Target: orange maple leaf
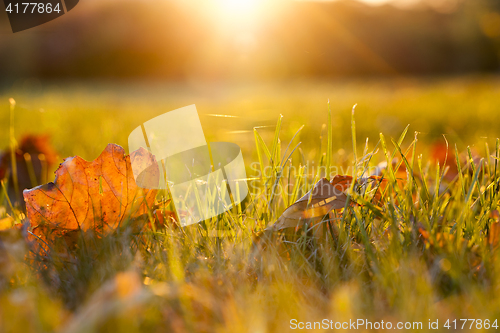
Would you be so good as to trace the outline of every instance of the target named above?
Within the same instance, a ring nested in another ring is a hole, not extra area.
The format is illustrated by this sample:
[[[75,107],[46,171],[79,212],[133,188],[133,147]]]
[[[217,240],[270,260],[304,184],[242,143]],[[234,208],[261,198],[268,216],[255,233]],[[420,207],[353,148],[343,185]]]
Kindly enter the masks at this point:
[[[124,220],[144,214],[153,207],[157,191],[140,188],[135,182],[130,160],[137,159],[146,163],[150,174],[155,171],[151,166],[157,165],[154,156],[142,148],[134,152],[130,156],[126,155],[123,148],[114,144],[109,144],[97,159],[91,162],[86,161],[77,156],[65,159],[56,172],[55,181],[32,189],[23,191],[27,209],[27,213],[32,233],[45,240],[44,234],[50,230],[55,236],[65,234],[72,231],[94,231],[98,234],[104,234],[114,230],[121,225]],[[160,170],[155,170],[158,178]]]

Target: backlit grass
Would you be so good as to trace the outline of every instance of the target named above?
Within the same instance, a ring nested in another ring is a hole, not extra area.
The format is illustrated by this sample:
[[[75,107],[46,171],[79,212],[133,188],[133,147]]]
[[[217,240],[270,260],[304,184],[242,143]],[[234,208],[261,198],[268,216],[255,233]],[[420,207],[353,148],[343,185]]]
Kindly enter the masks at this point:
[[[52,252],[42,272],[36,262],[25,261],[26,247],[15,231],[3,231],[0,240],[0,325],[6,331],[123,332],[278,332],[291,330],[290,319],[298,322],[366,320],[374,322],[422,322],[424,332],[430,321],[439,320],[440,331],[449,319],[472,318],[493,322],[500,317],[499,262],[498,255],[499,145],[496,140],[499,86],[496,79],[461,78],[454,81],[384,81],[320,83],[314,85],[284,83],[285,88],[254,86],[250,89],[221,87],[193,92],[194,87],[169,92],[169,86],[156,86],[137,91],[128,87],[41,88],[39,93],[8,91],[2,119],[5,129],[1,139],[8,145],[8,97],[16,97],[15,132],[50,132],[62,156],[77,154],[94,159],[109,141],[125,145],[128,133],[143,121],[175,108],[196,102],[207,139],[237,142],[244,150],[249,177],[260,178],[251,182],[253,190],[247,204],[216,219],[181,229],[169,224],[165,229],[138,233],[128,225],[105,237],[86,236],[70,258]],[[252,244],[265,228],[273,224],[286,207],[312,187],[324,169],[303,169],[306,162],[319,166],[342,168],[363,178],[381,162],[389,162],[383,175],[387,182],[380,200],[374,200],[375,191],[354,185],[349,192],[350,205],[317,221],[314,232],[310,223],[298,229],[261,237],[260,247]],[[445,142],[441,134],[447,134],[449,154],[445,165],[432,158],[433,141]],[[230,231],[222,238],[207,236],[212,225],[223,224]],[[220,118],[202,114],[231,114],[240,118]],[[456,175],[449,175],[457,160],[459,165]],[[0,217],[13,214],[6,205]],[[290,192],[275,190],[291,183]],[[249,165],[260,162],[254,171]],[[352,104],[358,103],[353,117]],[[325,99],[330,98],[330,113]],[[397,172],[401,165],[407,171]]]

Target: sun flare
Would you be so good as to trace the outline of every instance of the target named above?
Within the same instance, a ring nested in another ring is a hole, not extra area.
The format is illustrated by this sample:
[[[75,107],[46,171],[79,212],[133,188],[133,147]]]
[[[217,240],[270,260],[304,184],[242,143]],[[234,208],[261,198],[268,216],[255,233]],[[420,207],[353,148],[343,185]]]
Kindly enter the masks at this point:
[[[221,8],[221,9],[229,14],[242,15],[244,15],[255,10],[257,4],[257,0],[219,0]]]
[[[230,22],[240,22],[242,23],[254,20],[258,15],[262,8],[262,2],[259,0],[214,0],[214,9],[217,14],[218,18],[223,21]]]

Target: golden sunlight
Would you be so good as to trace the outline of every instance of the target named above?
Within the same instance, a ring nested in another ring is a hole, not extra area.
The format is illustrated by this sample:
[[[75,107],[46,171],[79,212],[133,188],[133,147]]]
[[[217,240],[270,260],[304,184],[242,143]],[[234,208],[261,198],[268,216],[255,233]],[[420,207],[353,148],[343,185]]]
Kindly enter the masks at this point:
[[[257,4],[257,0],[219,0],[221,8],[225,12],[230,15],[245,15],[255,10]]]
[[[230,22],[235,22],[246,23],[255,19],[258,15],[262,8],[262,0],[215,0],[213,3],[215,12],[219,19],[223,21]]]

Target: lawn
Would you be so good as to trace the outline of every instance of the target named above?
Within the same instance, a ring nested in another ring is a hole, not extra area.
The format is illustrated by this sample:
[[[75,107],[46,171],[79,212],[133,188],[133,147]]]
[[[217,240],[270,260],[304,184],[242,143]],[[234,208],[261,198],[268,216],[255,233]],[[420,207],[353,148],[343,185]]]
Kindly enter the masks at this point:
[[[5,101],[0,117],[5,130],[0,132],[0,144],[7,146],[9,133],[6,129],[9,123],[8,98],[12,97],[17,101],[15,127],[16,134],[38,132],[51,134],[53,143],[63,157],[77,154],[89,159],[94,159],[107,143],[114,142],[126,148],[128,134],[139,124],[165,112],[191,104],[196,104],[208,141],[225,140],[236,143],[251,156],[254,149],[253,128],[257,126],[274,126],[281,113],[284,117],[281,139],[283,143],[291,139],[300,126],[305,125],[300,140],[308,153],[318,150],[322,125],[326,123],[327,101],[330,100],[335,150],[351,147],[350,110],[356,102],[357,130],[361,144],[367,136],[371,141],[378,140],[379,131],[389,136],[396,136],[410,123],[410,132],[420,131],[420,139],[430,143],[441,139],[444,133],[448,139],[460,144],[459,148],[484,142],[484,138],[489,138],[490,145],[498,135],[497,121],[500,114],[500,102],[497,97],[500,91],[500,79],[496,77],[469,77],[413,79],[409,78],[391,79],[352,79],[325,81],[297,81],[240,83],[194,82],[181,83],[121,82],[62,82],[44,83],[34,80],[19,81],[11,88],[0,90],[0,97]],[[234,115],[239,118],[224,118],[208,116],[208,114]],[[275,129],[271,128],[260,130],[271,139]]]
[[[281,332],[310,326],[318,331],[335,329],[335,323],[350,323],[345,331],[355,331],[351,323],[363,319],[357,331],[371,331],[368,321],[376,328],[395,329],[400,322],[409,331],[427,331],[431,323],[443,332],[457,329],[497,331],[500,308],[499,215],[498,211],[500,171],[497,165],[499,152],[500,78],[471,76],[450,78],[410,78],[248,83],[212,83],[91,82],[85,83],[24,81],[0,92],[0,100],[4,101],[0,114],[0,143],[8,148],[10,123],[9,98],[16,99],[13,128],[17,139],[28,133],[48,133],[60,158],[77,155],[91,161],[111,142],[127,148],[127,135],[141,123],[163,113],[190,104],[196,104],[207,140],[234,142],[242,148],[249,176],[253,190],[247,202],[219,217],[180,229],[173,222],[159,228],[134,229],[136,223],[150,224],[152,216],[126,223],[110,234],[82,233],[70,252],[53,251],[26,258],[29,248],[17,229],[0,231],[0,326],[4,331],[115,332]],[[359,180],[346,188],[346,205],[316,219],[296,221],[300,227],[277,231],[263,230],[275,223],[286,208],[310,189],[323,173],[298,166],[313,163],[358,175]],[[24,211],[20,208],[11,209],[3,194],[0,219],[12,216],[17,224],[23,221]],[[215,225],[222,225],[229,230],[225,237],[209,237],[207,231]],[[378,174],[384,178],[366,179],[380,162],[389,162]],[[275,185],[291,184],[292,193],[272,191]],[[262,175],[251,165],[261,160],[267,171]],[[282,159],[301,141],[289,160]]]

